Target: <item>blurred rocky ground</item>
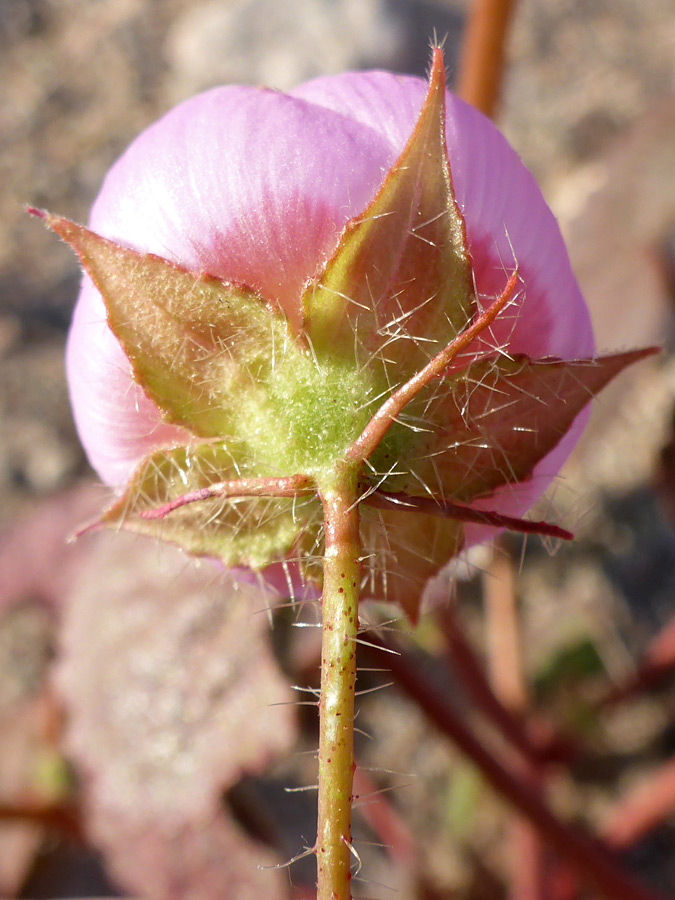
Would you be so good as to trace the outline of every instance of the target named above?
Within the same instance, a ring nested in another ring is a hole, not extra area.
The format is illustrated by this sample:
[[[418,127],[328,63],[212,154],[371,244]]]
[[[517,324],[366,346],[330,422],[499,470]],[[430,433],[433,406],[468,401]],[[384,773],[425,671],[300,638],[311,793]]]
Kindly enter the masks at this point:
[[[136,134],[172,105],[195,92],[223,82],[264,83],[283,90],[311,77],[353,68],[381,68],[424,74],[431,36],[444,37],[451,82],[468,4],[455,0],[192,0],[0,0],[0,465],[0,610],[8,611],[0,622],[0,721],[14,723],[21,700],[36,695],[55,648],[53,611],[70,591],[70,574],[83,551],[64,545],[65,534],[105,496],[98,487],[80,487],[92,479],[71,421],[63,369],[64,341],[80,278],[72,255],[23,210],[25,204],[46,207],[83,222],[107,168]],[[589,302],[603,350],[660,342],[668,351],[658,361],[637,367],[601,399],[589,432],[547,504],[580,534],[580,543],[553,556],[530,544],[520,578],[529,671],[543,676],[562,650],[590,640],[607,673],[619,680],[631,672],[637,655],[675,611],[675,477],[674,446],[675,366],[672,351],[675,260],[675,22],[671,0],[519,0],[510,41],[499,124],[538,179],[568,238],[572,259]],[[402,712],[407,737],[404,747],[391,731],[393,699],[384,695],[370,710],[373,728],[396,753],[396,768],[428,763],[430,777],[400,804],[432,850],[438,840],[454,828],[450,812],[424,807],[448,787],[446,751],[433,744],[412,709]],[[635,749],[672,732],[673,696],[645,702],[638,716],[608,724],[617,746]],[[22,865],[0,861],[0,893],[21,884],[42,837],[30,831],[10,839],[23,847]],[[446,852],[440,852],[437,879],[451,884],[463,867]],[[484,829],[473,850],[481,853],[493,837],[495,812],[481,810]],[[663,881],[675,890],[673,849],[659,860]],[[606,801],[593,796],[589,801],[600,817]],[[31,896],[53,896],[37,880]]]

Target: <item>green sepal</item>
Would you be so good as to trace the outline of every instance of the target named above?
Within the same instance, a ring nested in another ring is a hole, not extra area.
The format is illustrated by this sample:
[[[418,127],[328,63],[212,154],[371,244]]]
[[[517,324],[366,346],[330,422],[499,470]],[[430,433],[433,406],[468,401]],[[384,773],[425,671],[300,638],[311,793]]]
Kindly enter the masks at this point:
[[[366,502],[361,504],[361,533],[364,550],[362,568],[362,597],[398,603],[414,624],[419,617],[421,599],[426,582],[463,549],[465,532],[463,524],[455,520],[443,519],[409,510],[388,510],[372,507]]]
[[[144,514],[151,513],[194,492],[221,482],[253,477],[269,477],[271,473],[250,462],[240,448],[221,441],[207,443],[155,452],[138,467],[128,484],[122,497],[102,515],[99,523],[150,536],[177,544],[195,556],[207,556],[219,559],[227,566],[247,566],[253,569],[260,569],[287,556],[306,529],[319,530],[322,516],[320,503],[313,496],[290,498],[268,497],[214,497],[184,504],[160,517],[144,518]]]
[[[411,138],[370,205],[346,226],[335,252],[320,275],[308,287],[304,295],[305,329],[319,359],[341,357],[360,367],[368,364],[383,366],[390,386],[406,380],[467,326],[475,310],[475,295],[464,220],[455,200],[445,141],[445,80],[441,55],[435,58],[428,94]]]
[[[239,435],[247,417],[265,403],[264,386],[273,377],[276,367],[297,360],[300,354],[283,315],[268,308],[260,297],[245,287],[228,283],[208,275],[196,274],[159,257],[130,250],[64,218],[45,213],[46,223],[72,247],[105,301],[109,325],[132,364],[136,381],[161,409],[166,421],[183,426],[201,437]]]
[[[655,352],[653,348],[593,358],[568,361],[499,356],[476,362],[423,392],[414,402],[425,407],[425,431],[419,433],[417,443],[406,463],[399,466],[399,473],[386,482],[383,489],[402,491],[421,496],[434,496],[464,503],[493,494],[498,488],[529,480],[537,464],[555,448],[568,431],[577,416],[597,393],[627,366]],[[405,431],[404,423],[394,426]],[[372,462],[378,463],[377,451]]]

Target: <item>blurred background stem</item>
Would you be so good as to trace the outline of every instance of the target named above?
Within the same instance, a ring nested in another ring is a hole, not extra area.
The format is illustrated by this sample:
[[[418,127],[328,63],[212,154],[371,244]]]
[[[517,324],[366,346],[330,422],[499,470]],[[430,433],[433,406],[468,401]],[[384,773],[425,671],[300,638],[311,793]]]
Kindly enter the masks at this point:
[[[525,723],[528,707],[528,692],[522,654],[522,641],[513,560],[503,541],[497,538],[494,543],[494,551],[491,564],[483,578],[483,592],[485,608],[487,658],[489,675],[495,695],[520,723]],[[511,887],[510,900],[546,900],[545,848],[536,827],[522,814],[514,812],[511,819],[509,836],[511,868],[510,877]],[[520,767],[521,776],[532,788],[545,794],[545,774],[541,766],[531,757],[514,755],[514,764]]]
[[[516,0],[474,0],[470,7],[462,44],[456,90],[460,97],[488,116],[493,117],[500,98],[501,79],[504,67],[506,42]]]

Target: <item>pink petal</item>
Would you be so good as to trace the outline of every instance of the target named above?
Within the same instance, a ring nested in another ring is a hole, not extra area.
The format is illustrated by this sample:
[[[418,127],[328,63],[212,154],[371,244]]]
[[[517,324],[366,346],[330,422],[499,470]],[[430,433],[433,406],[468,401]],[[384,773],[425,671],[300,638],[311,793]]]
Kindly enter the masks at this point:
[[[536,357],[553,356],[569,359],[592,356],[595,348],[589,315],[572,270],[559,228],[534,179],[500,132],[480,113],[447,92],[446,136],[455,192],[466,221],[467,235],[472,255],[477,289],[484,302],[501,293],[508,275],[517,264],[526,292],[516,318],[505,318],[491,329],[495,345],[506,345],[510,351]],[[426,83],[418,79],[382,72],[348,73],[312,81],[293,91],[294,95],[352,117],[375,130],[391,143],[397,155],[402,150],[413,128],[426,93]],[[586,411],[579,416],[570,432],[536,469],[531,482],[503,489],[483,504],[485,508],[498,509],[506,514],[521,515],[541,496],[573,448],[589,416]],[[468,541],[483,540],[490,530],[467,528]]]
[[[550,355],[567,358],[593,355],[594,347],[589,315],[573,274],[559,228],[534,179],[502,135],[486,117],[447,92],[446,135],[455,191],[466,220],[467,233],[473,256],[478,292],[485,298],[499,294],[517,262],[528,294],[520,320],[504,326],[504,339],[508,338],[511,351],[536,357]],[[377,131],[391,143],[394,155],[398,156],[412,132],[428,87],[421,79],[383,72],[350,73],[318,79],[296,89],[291,94],[351,117]]]
[[[189,437],[182,429],[162,423],[161,412],[133,380],[130,362],[106,323],[106,313],[103,301],[89,278],[85,275],[69,333],[66,354],[66,366],[72,408],[79,435],[90,462],[104,483],[114,486],[124,485],[144,455],[157,447],[185,443]]]
[[[343,116],[267,89],[234,86],[215,89],[181,104],[140,135],[109,173],[91,214],[91,227],[137,249],[156,253],[191,268],[250,285],[281,304],[295,321],[300,290],[330,253],[345,222],[366,206],[390,162],[391,149],[375,131]]]

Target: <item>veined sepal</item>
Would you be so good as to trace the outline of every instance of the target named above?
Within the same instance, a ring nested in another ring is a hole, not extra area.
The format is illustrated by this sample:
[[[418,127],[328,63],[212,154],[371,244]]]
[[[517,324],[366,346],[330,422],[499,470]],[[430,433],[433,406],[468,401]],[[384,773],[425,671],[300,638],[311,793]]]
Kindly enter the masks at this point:
[[[220,441],[214,441],[155,452],[138,467],[122,495],[101,517],[98,524],[121,528],[175,543],[194,555],[217,558],[229,567],[246,566],[256,570],[286,558],[305,532],[314,532],[321,527],[321,508],[314,491],[312,480],[304,476],[281,478],[265,473],[237,446]]]

